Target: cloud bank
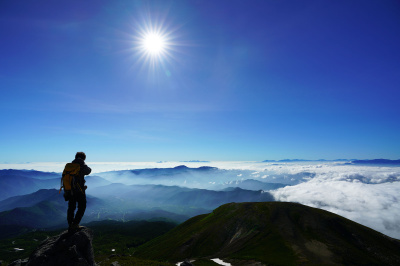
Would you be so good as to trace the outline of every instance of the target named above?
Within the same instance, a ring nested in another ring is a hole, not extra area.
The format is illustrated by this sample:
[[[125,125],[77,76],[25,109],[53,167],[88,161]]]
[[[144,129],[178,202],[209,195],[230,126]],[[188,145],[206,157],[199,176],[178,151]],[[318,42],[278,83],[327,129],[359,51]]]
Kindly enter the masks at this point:
[[[283,201],[298,202],[302,204],[323,209],[340,215],[390,236],[400,240],[400,168],[394,169],[390,168],[368,167],[352,169],[351,167],[340,167],[335,170],[324,173],[319,173],[313,178],[305,182],[292,186],[288,186],[271,192],[277,201]]]

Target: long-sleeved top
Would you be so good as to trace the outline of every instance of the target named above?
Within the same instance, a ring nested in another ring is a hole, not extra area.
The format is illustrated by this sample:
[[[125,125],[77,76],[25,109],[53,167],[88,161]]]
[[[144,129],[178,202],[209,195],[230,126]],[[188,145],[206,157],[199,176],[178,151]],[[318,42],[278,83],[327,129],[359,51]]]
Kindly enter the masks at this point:
[[[89,175],[91,172],[91,168],[87,166],[83,159],[79,158],[77,158],[71,162],[74,163],[78,163],[80,166],[79,179],[78,177],[77,183],[79,184],[82,189],[84,189],[85,179],[84,180],[85,175]]]

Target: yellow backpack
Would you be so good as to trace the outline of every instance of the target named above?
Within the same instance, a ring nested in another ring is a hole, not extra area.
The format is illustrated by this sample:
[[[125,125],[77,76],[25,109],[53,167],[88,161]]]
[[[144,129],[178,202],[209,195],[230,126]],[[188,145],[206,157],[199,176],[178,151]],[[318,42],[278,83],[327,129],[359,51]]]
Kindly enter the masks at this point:
[[[67,201],[72,197],[74,192],[78,189],[82,190],[77,182],[76,183],[79,173],[80,169],[80,165],[77,163],[67,163],[65,166],[62,176],[61,181],[61,185],[59,193],[61,192],[62,188],[64,188],[64,195],[65,201]]]

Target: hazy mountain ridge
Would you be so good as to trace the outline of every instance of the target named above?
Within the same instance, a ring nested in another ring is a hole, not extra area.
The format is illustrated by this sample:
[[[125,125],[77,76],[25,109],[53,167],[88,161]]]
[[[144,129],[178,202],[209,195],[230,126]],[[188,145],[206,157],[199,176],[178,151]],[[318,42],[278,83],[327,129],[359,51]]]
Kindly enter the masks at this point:
[[[270,163],[281,163],[312,162],[348,162],[345,164],[364,165],[400,165],[400,159],[396,160],[386,159],[367,159],[363,160],[355,159],[336,159],[332,160],[320,159],[315,160],[299,159],[283,159],[281,160],[264,160],[261,162]]]
[[[14,196],[24,195],[32,193],[42,189],[59,189],[61,185],[61,174],[53,173],[49,173],[37,171],[15,170],[0,170],[1,173],[0,178],[0,201]],[[112,183],[98,176],[94,175],[92,176],[88,176],[85,178],[87,182],[86,184],[90,192],[95,187],[109,184]]]
[[[62,195],[58,193],[58,190],[53,189],[51,190],[42,190],[28,195],[18,196],[0,202],[0,204],[12,209],[0,212],[0,226],[8,225],[9,226],[14,225],[33,229],[38,228],[54,228],[66,225],[66,218],[67,204]],[[99,199],[89,196],[88,195],[87,212],[83,221],[88,220],[95,220],[101,210],[107,209],[107,203]],[[4,235],[0,234],[0,238],[4,238]],[[4,232],[8,234],[10,232]]]
[[[2,169],[4,170],[0,170],[0,178],[4,176],[23,176],[38,179],[52,179],[61,177],[61,173],[50,172],[46,172],[33,170],[24,170],[6,169]]]
[[[362,165],[385,165],[400,166],[400,159],[398,160],[380,159],[374,159],[370,160],[355,160],[351,161],[351,164]]]
[[[304,159],[282,159],[280,160],[263,160],[262,162],[297,162],[344,162],[354,160],[356,159],[335,159],[331,160],[323,159],[310,160]]]
[[[52,189],[41,189],[31,194],[28,194],[24,195],[11,197],[4,200],[0,201],[0,212],[7,210],[9,210],[20,207],[29,207],[34,205],[42,201],[51,199],[52,198],[58,193],[56,190]]]
[[[15,196],[27,194],[35,192],[41,189],[50,189],[60,187],[60,178],[54,179],[37,179],[26,175],[22,175],[14,174],[10,175],[6,175],[0,176],[0,200]]]
[[[94,190],[98,194],[88,195],[86,214],[81,222],[97,221],[107,219],[123,220],[164,218],[182,222],[193,216],[208,212],[222,204],[230,202],[267,201],[274,200],[268,192],[260,191],[245,190],[238,188],[227,191],[216,191],[201,189],[193,189],[175,186],[149,185],[135,185],[111,184]],[[31,194],[9,198],[0,202],[0,207],[6,211],[0,212],[0,225],[15,225],[32,228],[47,228],[65,226],[67,205],[62,195],[55,189],[50,190],[40,190]]]
[[[256,191],[237,188],[227,191],[219,191],[181,187],[177,186],[151,185],[136,185],[110,184],[110,185],[98,188],[93,194],[94,196],[104,198],[111,202],[115,201],[120,208],[125,207],[141,207],[145,206],[148,208],[157,207],[162,208],[166,206],[176,206],[178,207],[189,206],[193,208],[199,208],[211,210],[218,206],[229,202],[260,201],[270,201],[274,199],[269,193],[261,190]]]

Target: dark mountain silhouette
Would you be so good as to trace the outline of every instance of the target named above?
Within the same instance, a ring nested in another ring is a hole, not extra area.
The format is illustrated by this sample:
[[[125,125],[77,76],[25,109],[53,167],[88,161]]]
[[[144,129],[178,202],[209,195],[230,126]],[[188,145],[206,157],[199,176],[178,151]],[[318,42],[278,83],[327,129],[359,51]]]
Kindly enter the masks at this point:
[[[136,252],[135,256],[149,259],[166,260],[171,262],[182,261],[186,259],[213,258],[217,257],[237,265],[248,265],[250,260],[269,265],[400,265],[400,241],[386,236],[371,229],[332,213],[294,203],[272,202],[264,202],[262,203],[232,203],[221,206],[209,214],[200,215],[190,219],[164,235],[145,244]]]

